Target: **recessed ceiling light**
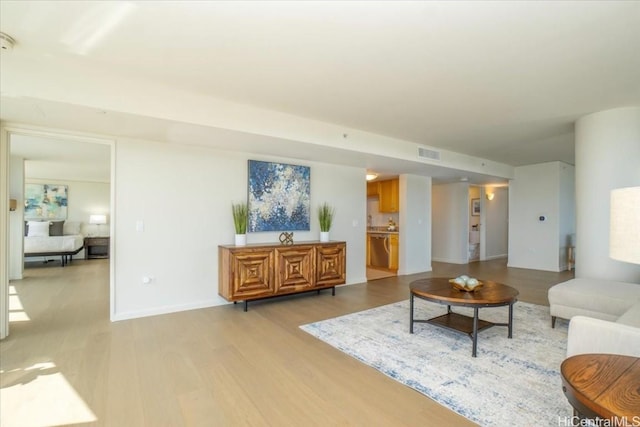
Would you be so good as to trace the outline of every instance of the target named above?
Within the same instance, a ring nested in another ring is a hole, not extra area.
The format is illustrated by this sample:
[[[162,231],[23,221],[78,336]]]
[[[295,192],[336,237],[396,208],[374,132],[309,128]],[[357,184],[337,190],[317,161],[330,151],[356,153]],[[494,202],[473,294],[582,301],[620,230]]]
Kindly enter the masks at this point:
[[[369,181],[376,179],[378,176],[377,174],[373,173],[367,173],[366,176],[366,180]]]

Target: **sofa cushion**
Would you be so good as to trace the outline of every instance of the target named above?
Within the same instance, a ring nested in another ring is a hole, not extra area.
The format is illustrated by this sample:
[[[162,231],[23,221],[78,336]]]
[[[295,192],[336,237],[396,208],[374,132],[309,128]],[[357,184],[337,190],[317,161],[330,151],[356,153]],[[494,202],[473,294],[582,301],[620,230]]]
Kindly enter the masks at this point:
[[[617,319],[616,323],[619,323],[640,328],[640,303],[636,303],[628,310],[621,316]]]
[[[640,328],[633,327],[628,325],[581,316],[575,316],[570,320],[567,338],[567,356],[572,356],[577,354],[594,353],[616,354],[640,357]]]
[[[574,307],[581,310],[581,314],[596,313],[603,313],[609,316],[619,317],[640,300],[640,285],[631,283],[610,281],[599,279],[576,278],[556,285],[549,289],[548,296],[552,314],[554,305]]]

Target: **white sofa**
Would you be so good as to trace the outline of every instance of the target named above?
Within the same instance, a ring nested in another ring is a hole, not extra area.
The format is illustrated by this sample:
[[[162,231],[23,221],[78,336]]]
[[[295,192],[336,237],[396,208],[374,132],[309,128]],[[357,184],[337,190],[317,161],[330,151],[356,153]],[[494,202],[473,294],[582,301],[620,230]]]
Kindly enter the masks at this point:
[[[629,355],[640,357],[640,284],[581,278],[577,278],[552,286],[548,292],[553,328],[557,317],[570,320],[568,333],[567,356],[588,353],[603,353]]]

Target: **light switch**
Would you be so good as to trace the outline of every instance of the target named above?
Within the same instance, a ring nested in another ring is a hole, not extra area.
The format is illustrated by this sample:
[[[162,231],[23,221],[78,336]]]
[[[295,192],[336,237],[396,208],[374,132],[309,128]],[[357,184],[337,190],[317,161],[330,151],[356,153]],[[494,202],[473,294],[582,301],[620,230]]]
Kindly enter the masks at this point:
[[[144,230],[144,222],[142,220],[138,220],[137,222],[136,220],[136,231],[139,232],[143,232]]]

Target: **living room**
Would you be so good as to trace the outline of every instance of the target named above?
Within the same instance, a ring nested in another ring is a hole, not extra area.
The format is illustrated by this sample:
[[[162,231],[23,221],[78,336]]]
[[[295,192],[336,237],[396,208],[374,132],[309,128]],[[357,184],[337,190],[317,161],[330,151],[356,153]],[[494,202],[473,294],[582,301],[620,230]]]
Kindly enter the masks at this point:
[[[574,168],[577,247],[576,274],[638,282],[638,267],[609,261],[606,245],[608,218],[604,201],[612,188],[640,185],[637,139],[628,139],[623,133],[634,135],[638,104],[636,49],[637,6],[620,1],[580,6],[562,2],[554,17],[530,4],[479,11],[482,21],[460,3],[451,6],[403,3],[398,16],[379,10],[357,25],[363,5],[344,5],[345,11],[314,3],[313,13],[279,4],[276,12],[259,8],[238,22],[248,33],[235,51],[248,53],[233,70],[229,46],[206,55],[187,51],[199,47],[198,40],[224,41],[224,36],[236,33],[223,21],[233,9],[228,3],[207,6],[202,14],[229,32],[198,38],[175,36],[192,44],[174,44],[170,36],[121,57],[110,57],[136,37],[120,36],[146,20],[143,12],[159,13],[138,2],[80,3],[61,13],[46,3],[38,6],[41,18],[51,13],[68,28],[97,16],[122,16],[118,30],[99,40],[80,31],[76,38],[49,44],[47,40],[63,40],[53,27],[39,30],[34,17],[17,2],[2,2],[2,31],[16,39],[12,51],[2,51],[2,178],[0,223],[8,223],[6,176],[10,138],[17,134],[66,136],[106,145],[111,149],[112,193],[111,232],[113,257],[109,272],[109,319],[118,327],[135,329],[127,319],[140,319],[140,325],[161,324],[173,335],[170,317],[156,315],[197,316],[198,309],[218,309],[228,316],[232,309],[217,293],[217,246],[234,242],[231,203],[247,199],[247,160],[262,160],[310,166],[312,210],[325,200],[337,208],[331,238],[347,242],[346,281],[355,297],[344,303],[364,310],[358,286],[365,282],[366,171],[400,174],[407,200],[421,201],[406,213],[402,252],[406,254],[401,277],[433,270],[431,206],[433,184],[467,177],[474,186],[510,182],[509,262],[520,268],[544,271],[551,257],[553,266],[545,270],[560,272],[567,234],[559,223],[566,180],[559,177]],[[311,25],[312,16],[338,20],[339,35],[326,41],[337,54],[330,56],[322,43],[315,51],[300,47],[296,61],[290,60],[292,41],[305,35],[308,47],[318,41],[300,23]],[[439,38],[448,44],[432,54],[414,55],[432,49],[395,49],[428,38],[424,28],[434,29],[447,22],[456,23]],[[499,17],[501,36],[470,46],[461,54],[454,35],[466,26],[476,30],[465,37],[491,36],[491,17]],[[401,20],[427,14],[416,39],[404,33]],[[525,27],[516,53],[509,45],[509,19]],[[251,41],[270,40],[279,48],[267,51],[286,66],[269,67],[262,43],[246,45]],[[295,241],[318,240],[319,228],[313,215],[309,231],[294,232]],[[416,160],[419,147],[433,147],[441,153],[441,160]],[[277,242],[279,232],[249,234],[249,243]],[[269,322],[268,315],[278,304],[264,305],[261,314],[248,311],[246,319]],[[217,27],[178,7],[173,15],[195,19],[193,27]],[[548,32],[532,30],[530,11],[540,15]],[[3,296],[7,291],[6,260],[1,260]],[[220,72],[199,88],[195,82],[216,70]],[[497,61],[492,79],[480,71]],[[330,366],[348,371],[356,362],[347,362]],[[361,59],[364,66],[352,69],[348,58]],[[396,31],[365,31],[368,24]],[[7,332],[6,306],[2,313],[4,336]],[[381,81],[394,81],[374,95]],[[447,13],[462,13],[461,18],[448,20]],[[275,92],[287,97],[266,102]],[[184,71],[176,80],[174,66]],[[552,52],[536,56],[544,46]],[[411,7],[427,8],[413,15]],[[345,38],[350,48],[339,50]],[[212,321],[222,314],[205,314]],[[188,338],[196,340],[195,331],[188,331]],[[596,140],[594,129],[606,136]],[[9,247],[2,232],[2,248]],[[558,175],[551,180],[547,167]],[[32,22],[21,27],[10,22]],[[249,345],[241,351],[260,350]]]

